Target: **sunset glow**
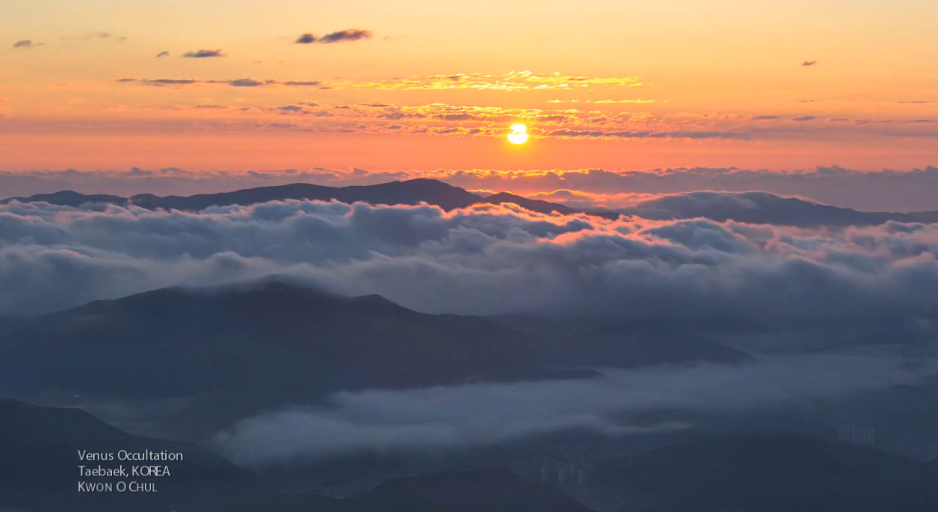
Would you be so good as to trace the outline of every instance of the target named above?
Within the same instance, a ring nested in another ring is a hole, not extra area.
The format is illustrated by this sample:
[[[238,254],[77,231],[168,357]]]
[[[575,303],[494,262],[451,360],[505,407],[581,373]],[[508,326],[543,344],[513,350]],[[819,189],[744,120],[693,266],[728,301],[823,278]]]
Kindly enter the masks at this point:
[[[938,3],[907,0],[899,10],[880,5],[847,7],[827,1],[709,2],[621,3],[587,0],[572,10],[558,2],[414,2],[404,10],[376,0],[358,0],[325,7],[295,0],[260,2],[141,2],[44,0],[0,4],[3,74],[0,85],[1,170],[76,168],[180,167],[195,170],[320,166],[374,169],[415,168],[654,168],[662,166],[735,166],[782,169],[834,164],[867,169],[920,167],[938,160],[938,74],[927,62],[938,61],[938,34],[927,21],[938,19]],[[513,121],[526,123],[529,135],[542,141],[538,154],[521,163],[487,150],[479,139],[505,138],[505,124]],[[214,147],[211,164],[185,147]],[[375,143],[399,149],[373,159]],[[430,136],[441,155],[423,154]],[[536,11],[538,23],[514,23]],[[279,146],[288,139],[289,158]]]

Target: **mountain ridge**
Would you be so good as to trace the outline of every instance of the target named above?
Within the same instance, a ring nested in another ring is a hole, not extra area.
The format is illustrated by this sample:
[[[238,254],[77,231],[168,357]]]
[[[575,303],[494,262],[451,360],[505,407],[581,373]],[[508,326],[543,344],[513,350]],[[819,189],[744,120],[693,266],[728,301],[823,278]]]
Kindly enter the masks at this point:
[[[346,297],[276,277],[203,289],[178,287],[153,290],[114,300],[100,300],[17,323],[16,328],[0,335],[0,388],[26,397],[38,393],[90,396],[114,400],[170,400],[196,398],[200,403],[184,412],[186,429],[179,437],[199,440],[242,418],[299,403],[322,403],[334,392],[373,389],[409,389],[483,382],[512,382],[599,377],[590,367],[638,367],[664,363],[706,361],[731,364],[745,361],[749,356],[709,339],[625,330],[577,339],[575,335],[550,338],[526,333],[488,318],[447,314],[435,315],[414,311],[378,295]]]
[[[326,400],[330,393],[377,388],[404,389],[482,381],[501,382],[593,377],[599,374],[592,370],[547,368],[524,356],[518,348],[520,334],[482,318],[426,314],[411,310],[379,296],[346,297],[275,279],[203,289],[165,288],[114,300],[101,300],[30,320],[0,338],[0,388],[25,396],[43,392],[87,395],[118,400],[177,399],[195,397],[217,406],[214,416],[204,403],[189,412],[212,423],[181,435],[198,440],[241,418],[296,403],[314,403]]]
[[[193,444],[131,435],[80,409],[41,406],[7,398],[0,398],[0,507],[18,507],[35,512],[123,512],[127,510],[146,512],[161,512],[175,508],[190,510],[211,510],[243,501],[258,502],[269,500],[275,493],[270,482],[250,471],[238,467],[216,454]],[[116,484],[119,480],[128,483],[135,478],[107,477],[81,477],[78,467],[83,464],[91,468],[114,468],[156,464],[170,468],[170,476],[163,478],[136,478],[136,480],[156,483],[158,493],[80,493],[76,491],[78,482],[85,481]],[[154,452],[181,453],[182,460],[155,462],[134,462],[117,460],[121,449],[131,453]],[[114,460],[82,462],[78,455],[79,451],[110,454]]]
[[[19,202],[47,202],[51,204],[76,207],[88,203],[100,203],[168,210],[199,211],[209,208],[235,205],[246,206],[279,200],[306,200],[337,201],[345,203],[365,202],[371,204],[404,205],[431,204],[448,211],[475,205],[512,203],[536,213],[582,214],[615,220],[623,215],[659,220],[676,220],[704,218],[720,222],[729,220],[748,223],[789,225],[803,227],[828,226],[840,227],[878,225],[890,221],[920,223],[938,222],[938,211],[902,212],[868,212],[816,203],[795,197],[786,197],[762,191],[738,192],[699,191],[668,195],[642,202],[635,206],[616,210],[574,208],[563,204],[528,198],[503,191],[489,196],[482,196],[438,180],[419,178],[371,185],[358,185],[338,187],[300,183],[243,189],[227,192],[187,196],[142,194],[125,197],[103,194],[89,195],[68,191],[4,199],[0,204]]]
[[[242,189],[228,192],[187,196],[158,196],[151,194],[138,194],[128,197],[102,194],[88,195],[69,190],[46,194],[37,194],[26,197],[15,197],[2,200],[0,204],[7,204],[14,201],[25,202],[47,202],[51,204],[76,207],[86,203],[106,203],[125,207],[133,205],[149,209],[173,209],[191,211],[199,211],[214,206],[249,205],[278,200],[334,200],[345,203],[366,202],[371,204],[414,205],[424,202],[440,207],[447,211],[479,204],[499,204],[503,202],[515,202],[528,209],[542,213],[576,213],[575,209],[562,205],[545,201],[533,200],[506,193],[484,197],[435,179],[419,178],[405,181],[394,181],[380,184],[334,187],[304,183],[299,183]]]

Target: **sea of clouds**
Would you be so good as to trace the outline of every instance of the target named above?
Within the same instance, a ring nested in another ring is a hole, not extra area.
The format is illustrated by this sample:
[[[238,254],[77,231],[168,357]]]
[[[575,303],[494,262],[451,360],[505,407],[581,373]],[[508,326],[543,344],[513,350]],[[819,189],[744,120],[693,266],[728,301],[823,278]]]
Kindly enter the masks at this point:
[[[291,276],[322,288],[349,295],[378,294],[421,312],[484,315],[526,313],[614,322],[637,320],[690,331],[717,326],[774,333],[808,330],[823,342],[825,326],[853,326],[883,342],[917,342],[938,339],[938,225],[888,222],[878,226],[842,228],[801,228],[704,220],[656,221],[633,217],[614,221],[585,215],[541,215],[510,205],[482,205],[446,212],[435,206],[381,206],[305,201],[278,201],[250,206],[213,207],[201,212],[160,211],[91,204],[79,208],[17,202],[0,206],[0,315],[39,315],[99,299],[112,299],[161,287],[215,285],[277,274]],[[731,413],[808,400],[826,399],[913,382],[912,371],[894,356],[841,353],[770,355],[740,366],[697,365],[626,371],[606,370],[601,378],[577,381],[468,385],[407,391],[378,390],[334,395],[329,406],[290,408],[242,420],[215,438],[218,449],[240,463],[256,465],[361,452],[472,447],[511,441],[534,435],[582,428],[614,436],[684,428],[681,423],[640,424],[622,420],[623,415],[663,409]],[[796,343],[787,333],[781,343]]]
[[[275,274],[294,275],[336,292],[352,295],[376,293],[423,312],[489,315],[519,312],[693,323],[722,319],[759,324],[892,321],[928,322],[938,315],[938,225],[889,223],[878,226],[840,229],[807,229],[703,220],[654,221],[632,217],[614,221],[583,215],[539,215],[515,207],[483,205],[447,213],[434,206],[380,206],[286,200],[251,206],[216,207],[197,213],[155,211],[101,205],[76,208],[37,203],[0,206],[0,315],[37,315],[100,299],[112,299],[156,288],[178,285],[211,285]]]

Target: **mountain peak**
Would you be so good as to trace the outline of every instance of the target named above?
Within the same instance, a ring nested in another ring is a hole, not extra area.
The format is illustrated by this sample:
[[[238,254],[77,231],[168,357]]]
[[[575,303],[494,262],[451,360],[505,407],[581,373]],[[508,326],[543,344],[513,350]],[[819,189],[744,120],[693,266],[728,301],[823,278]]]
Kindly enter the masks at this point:
[[[161,197],[151,194],[138,194],[128,198],[106,195],[87,195],[71,191],[60,192],[53,194],[41,194],[23,198],[12,198],[5,201],[38,202],[43,201],[53,204],[77,207],[87,203],[109,203],[124,206],[131,204],[142,208],[171,210],[200,211],[210,207],[235,205],[246,206],[273,201],[295,200],[328,201],[337,201],[345,203],[365,202],[374,205],[414,205],[425,203],[449,210],[468,207],[474,204],[493,202],[457,186],[431,178],[417,178],[370,185],[355,185],[334,187],[304,183],[297,183],[251,188],[219,193]],[[528,199],[510,194],[503,194],[500,199],[505,202],[511,202],[546,213],[553,211],[569,212],[574,210],[562,205]]]
[[[27,203],[38,202],[44,202],[57,205],[77,207],[89,203],[102,203],[124,205],[128,203],[127,199],[119,196],[104,194],[96,194],[90,195],[84,194],[71,190],[65,190],[52,193],[36,194],[26,197],[15,197],[2,200],[0,204],[7,204],[14,201]]]

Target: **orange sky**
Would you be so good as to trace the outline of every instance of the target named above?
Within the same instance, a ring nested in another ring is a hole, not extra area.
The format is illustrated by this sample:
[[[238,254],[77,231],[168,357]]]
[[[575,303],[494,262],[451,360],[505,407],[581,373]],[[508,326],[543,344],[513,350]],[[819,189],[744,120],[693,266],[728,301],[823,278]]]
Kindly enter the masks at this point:
[[[649,3],[583,0],[574,4],[550,0],[448,2],[359,0],[340,2],[212,0],[202,2],[125,0],[37,0],[0,4],[0,102],[0,170],[76,168],[182,167],[196,169],[355,167],[371,169],[420,168],[639,168],[694,165],[787,168],[835,164],[861,169],[920,167],[938,162],[938,67],[924,64],[938,62],[938,4],[922,0],[893,2],[816,0],[746,2],[673,0]],[[526,122],[533,139],[524,146],[510,147],[504,142],[510,123]],[[312,44],[295,43],[305,33]]]

